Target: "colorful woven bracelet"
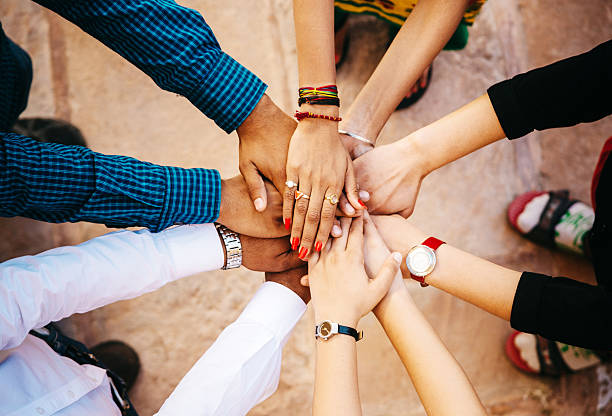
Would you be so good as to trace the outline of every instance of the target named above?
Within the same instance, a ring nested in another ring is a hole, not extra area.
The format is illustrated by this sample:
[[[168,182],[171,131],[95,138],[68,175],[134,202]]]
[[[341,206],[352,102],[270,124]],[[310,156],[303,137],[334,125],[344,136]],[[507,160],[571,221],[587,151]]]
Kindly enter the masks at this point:
[[[299,94],[298,105],[301,105],[305,103],[324,105],[334,105],[339,106],[338,90],[336,85],[327,85],[320,87],[305,87],[299,88],[298,93]]]
[[[340,100],[337,98],[330,98],[318,96],[312,97],[305,97],[299,98],[298,103],[298,107],[305,103],[309,104],[318,105],[333,105],[339,107],[340,105]]]
[[[317,114],[309,112],[302,112],[296,111],[295,116],[298,122],[304,120],[302,119],[311,118],[317,118],[338,122],[342,120],[342,118],[341,117],[337,117],[319,114]]]

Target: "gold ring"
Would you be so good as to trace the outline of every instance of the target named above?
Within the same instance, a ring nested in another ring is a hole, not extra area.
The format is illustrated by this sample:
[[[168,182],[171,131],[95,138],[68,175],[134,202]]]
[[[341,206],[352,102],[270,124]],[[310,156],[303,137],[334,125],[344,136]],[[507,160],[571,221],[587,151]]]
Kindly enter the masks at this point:
[[[325,199],[329,201],[332,205],[336,205],[339,201],[338,196],[335,194],[331,194],[325,197]]]
[[[293,188],[297,187],[297,183],[294,182],[290,180],[286,181],[285,183],[288,188]]]
[[[300,200],[298,199],[303,198],[307,200],[310,199],[310,196],[298,190],[296,190],[295,195],[295,200]]]

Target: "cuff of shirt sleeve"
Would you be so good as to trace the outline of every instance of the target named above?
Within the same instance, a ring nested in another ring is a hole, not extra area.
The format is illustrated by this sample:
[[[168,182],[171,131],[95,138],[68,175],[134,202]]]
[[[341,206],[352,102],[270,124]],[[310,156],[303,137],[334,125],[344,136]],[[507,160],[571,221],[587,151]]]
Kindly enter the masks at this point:
[[[218,126],[228,133],[239,127],[255,107],[265,92],[267,85],[251,72],[227,54],[222,53],[218,61],[201,84],[189,94],[188,99],[208,117],[215,121]]]
[[[214,224],[200,224],[198,225],[188,225],[171,228],[153,236],[158,236],[163,239],[166,246],[171,257],[176,279],[202,272],[220,269],[224,264],[224,252],[217,232]]]
[[[487,91],[488,95],[501,126],[505,133],[508,139],[514,139],[519,138],[533,131],[533,129],[522,114],[522,108],[516,95],[513,88],[513,83],[517,82],[517,77],[500,82],[490,87]]]
[[[283,344],[287,341],[289,335],[306,310],[306,305],[300,297],[294,292],[288,288],[280,284],[273,282],[265,282],[259,289],[236,321],[236,323],[243,322],[257,322],[271,330],[279,341]]]
[[[210,169],[187,169],[172,167],[165,167],[167,182],[167,188],[162,217],[158,231],[173,225],[182,224],[200,224],[213,222],[218,218],[221,200],[221,181],[219,171]]]
[[[520,279],[514,298],[513,303],[510,320],[511,326],[515,329],[523,332],[532,333],[538,333],[539,329],[539,318],[542,295],[546,285],[551,278],[550,276],[528,272],[523,272]]]

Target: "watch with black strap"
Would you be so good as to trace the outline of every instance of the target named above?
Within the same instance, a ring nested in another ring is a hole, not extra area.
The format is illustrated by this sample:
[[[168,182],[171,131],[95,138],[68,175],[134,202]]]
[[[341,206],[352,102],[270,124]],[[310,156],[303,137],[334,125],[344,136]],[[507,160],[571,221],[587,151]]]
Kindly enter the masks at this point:
[[[348,335],[352,337],[357,341],[363,338],[363,331],[358,331],[352,327],[344,326],[334,322],[326,320],[315,326],[315,337],[321,339],[326,340],[337,334],[341,334]]]

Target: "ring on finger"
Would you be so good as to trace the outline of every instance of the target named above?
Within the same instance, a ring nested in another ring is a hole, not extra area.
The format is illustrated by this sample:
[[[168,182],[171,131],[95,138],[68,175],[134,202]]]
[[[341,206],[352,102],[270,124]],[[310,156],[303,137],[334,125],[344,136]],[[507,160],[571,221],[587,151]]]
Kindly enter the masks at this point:
[[[334,194],[327,195],[325,198],[330,204],[335,205],[339,202],[339,198],[338,198],[337,194],[333,193]]]
[[[289,180],[285,182],[285,184],[287,187],[292,189],[293,188],[297,187],[297,183],[293,181]]]
[[[310,196],[298,190],[296,190],[295,195],[295,200],[299,200],[299,199],[303,198],[307,200],[310,199]]]

